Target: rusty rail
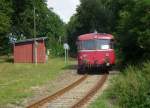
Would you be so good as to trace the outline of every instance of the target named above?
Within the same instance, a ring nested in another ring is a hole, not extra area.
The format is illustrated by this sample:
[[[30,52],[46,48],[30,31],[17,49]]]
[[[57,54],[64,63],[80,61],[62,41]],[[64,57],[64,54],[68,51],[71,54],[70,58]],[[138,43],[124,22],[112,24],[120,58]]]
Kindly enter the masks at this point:
[[[105,73],[102,77],[92,89],[80,100],[71,107],[72,108],[80,108],[91,99],[91,97],[95,95],[97,91],[101,88],[106,80],[108,75],[106,74]]]
[[[88,75],[85,75],[82,77],[81,78],[70,85],[61,90],[57,92],[52,95],[42,99],[26,107],[29,108],[38,108],[46,103],[51,101],[64,94],[65,93],[78,85],[87,78]]]

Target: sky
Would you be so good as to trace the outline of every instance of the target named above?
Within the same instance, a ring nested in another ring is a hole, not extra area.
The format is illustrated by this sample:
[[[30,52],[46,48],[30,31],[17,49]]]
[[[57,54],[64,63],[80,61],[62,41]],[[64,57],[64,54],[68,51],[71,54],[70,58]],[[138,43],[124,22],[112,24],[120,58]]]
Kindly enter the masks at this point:
[[[61,19],[66,23],[68,23],[70,19],[71,16],[75,13],[76,13],[76,9],[79,4],[80,4],[79,0],[47,0],[47,3],[49,8],[53,8],[53,11],[60,16]]]

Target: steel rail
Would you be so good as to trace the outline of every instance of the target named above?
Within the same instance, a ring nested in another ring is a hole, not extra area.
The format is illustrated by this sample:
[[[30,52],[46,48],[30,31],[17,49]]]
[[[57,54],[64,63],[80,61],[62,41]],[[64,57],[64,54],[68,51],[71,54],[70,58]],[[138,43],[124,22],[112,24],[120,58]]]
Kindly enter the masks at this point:
[[[29,108],[38,108],[42,106],[46,103],[56,99],[56,98],[61,96],[62,95],[75,87],[85,80],[88,76],[89,75],[85,75],[78,80],[66,87],[53,94],[38,101],[26,107]]]
[[[105,74],[101,77],[103,78],[100,78],[100,79],[97,83],[85,96],[72,106],[71,108],[80,108],[90,100],[97,92],[103,85],[105,82],[108,76],[109,75]]]

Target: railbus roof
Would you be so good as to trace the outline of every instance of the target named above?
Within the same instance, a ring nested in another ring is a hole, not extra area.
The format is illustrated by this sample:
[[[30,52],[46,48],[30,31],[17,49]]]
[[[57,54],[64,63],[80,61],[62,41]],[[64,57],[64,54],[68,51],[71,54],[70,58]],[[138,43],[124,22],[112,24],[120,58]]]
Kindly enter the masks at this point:
[[[104,33],[87,33],[89,34],[84,34],[79,36],[78,39],[79,40],[86,40],[99,39],[114,39],[113,35]]]

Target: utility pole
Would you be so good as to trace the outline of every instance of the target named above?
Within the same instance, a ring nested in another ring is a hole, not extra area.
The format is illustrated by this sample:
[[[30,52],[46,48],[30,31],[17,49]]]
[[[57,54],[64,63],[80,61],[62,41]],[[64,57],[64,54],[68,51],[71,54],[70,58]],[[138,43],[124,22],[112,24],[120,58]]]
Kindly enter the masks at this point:
[[[36,27],[35,14],[35,5],[34,7],[34,39],[36,36]]]
[[[34,8],[34,63],[37,64],[37,43],[35,37],[36,39],[36,20],[35,16],[36,18],[35,13],[35,5]]]

